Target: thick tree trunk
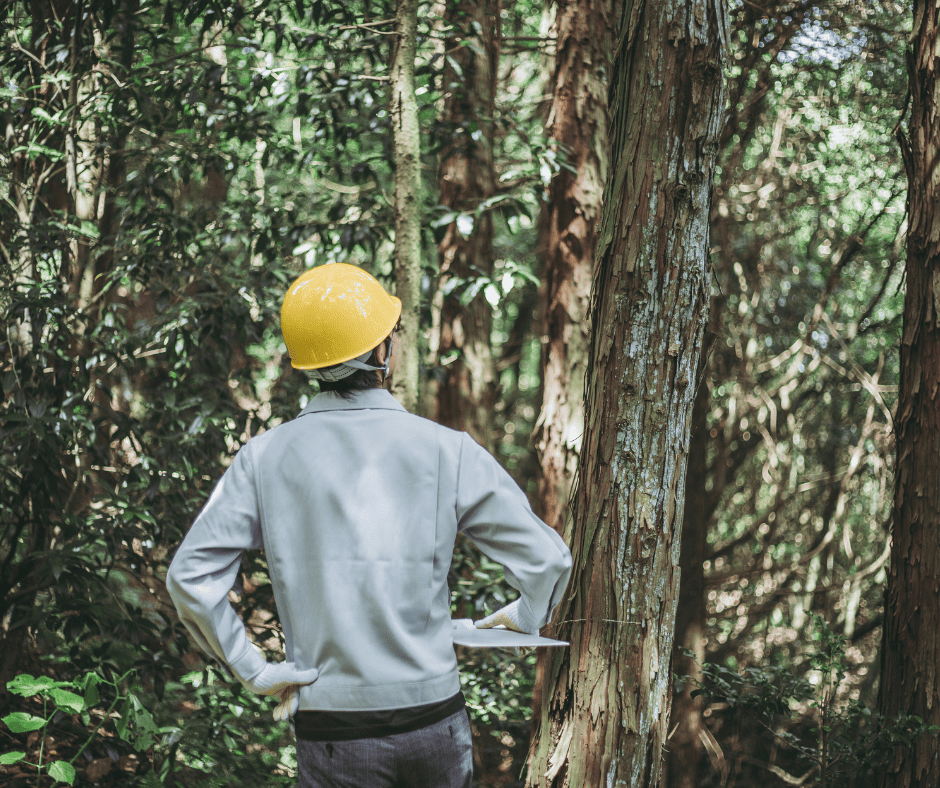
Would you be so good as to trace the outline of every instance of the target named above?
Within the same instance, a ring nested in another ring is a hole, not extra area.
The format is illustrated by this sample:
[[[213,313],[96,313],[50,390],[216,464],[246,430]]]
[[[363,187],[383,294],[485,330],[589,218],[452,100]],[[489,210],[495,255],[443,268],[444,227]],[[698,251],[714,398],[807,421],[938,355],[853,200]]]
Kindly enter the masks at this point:
[[[592,337],[587,374],[586,429],[575,502],[573,578],[550,632],[572,642],[570,648],[554,650],[532,754],[529,785],[651,787],[659,782],[662,749],[666,740],[672,688],[670,668],[675,620],[681,523],[692,404],[708,302],[708,223],[711,186],[724,107],[722,72],[727,53],[727,6],[719,0],[639,0],[623,5],[620,38],[611,81],[611,171],[605,192],[592,303]]]
[[[401,327],[395,351],[399,355],[392,385],[392,392],[406,409],[414,412],[418,398],[419,329],[421,284],[420,245],[421,200],[420,195],[420,139],[415,91],[415,69],[417,10],[417,0],[398,0],[396,11],[396,40],[390,77],[391,93],[390,101],[395,169],[395,236],[394,269],[397,296],[402,302]]]
[[[443,16],[451,33],[445,41],[446,60],[442,78],[445,94],[442,128],[446,139],[439,165],[440,204],[463,216],[448,225],[437,249],[443,288],[455,279],[468,282],[493,272],[493,236],[492,215],[483,203],[496,192],[493,151],[496,72],[498,53],[496,4],[491,0],[447,0]],[[435,419],[442,424],[469,432],[481,445],[491,448],[492,421],[498,388],[491,346],[492,308],[480,291],[467,305],[459,301],[467,286],[462,285],[443,296],[436,348],[442,376],[437,384]]]
[[[567,518],[570,492],[580,456],[584,427],[584,377],[588,362],[590,331],[588,315],[597,239],[596,224],[599,219],[608,167],[608,126],[607,95],[614,35],[611,0],[575,0],[558,2],[552,33],[557,46],[550,87],[553,95],[548,127],[550,138],[571,169],[563,168],[552,179],[540,224],[540,251],[542,256],[543,302],[541,373],[541,409],[533,435],[538,462],[538,512],[542,519],[570,542],[571,519]],[[550,651],[539,651],[533,700],[534,720],[538,719]]]
[[[940,4],[935,0],[915,0],[912,48],[909,59],[911,113],[908,132],[898,134],[908,178],[906,289],[900,357],[900,382],[896,419],[896,459],[891,561],[886,594],[879,706],[888,721],[899,715],[916,715],[929,724],[940,725],[940,185],[937,174],[940,157],[940,92],[936,75],[940,64]],[[929,735],[907,748],[899,748],[879,779],[881,788],[932,788],[940,784],[940,749],[936,735]]]
[[[541,226],[545,307],[541,368],[542,405],[534,436],[540,466],[539,487],[540,515],[545,522],[562,534],[571,482],[578,463],[584,429],[584,376],[588,361],[589,335],[588,312],[596,246],[596,225],[600,212],[608,165],[607,94],[613,37],[611,0],[576,0],[558,3],[555,25],[556,57],[552,79],[553,101],[548,125],[550,138],[571,169],[561,169],[552,180]]]

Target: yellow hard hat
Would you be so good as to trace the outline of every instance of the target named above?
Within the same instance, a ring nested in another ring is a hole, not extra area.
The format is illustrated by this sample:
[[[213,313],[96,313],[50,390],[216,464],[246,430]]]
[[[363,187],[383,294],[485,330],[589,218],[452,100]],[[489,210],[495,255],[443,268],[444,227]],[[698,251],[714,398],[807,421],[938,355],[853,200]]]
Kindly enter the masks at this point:
[[[399,299],[388,294],[373,276],[357,266],[341,263],[323,264],[307,271],[292,283],[285,296],[281,311],[281,327],[293,368],[311,370],[347,362],[371,351],[392,332],[399,319],[402,307]]]

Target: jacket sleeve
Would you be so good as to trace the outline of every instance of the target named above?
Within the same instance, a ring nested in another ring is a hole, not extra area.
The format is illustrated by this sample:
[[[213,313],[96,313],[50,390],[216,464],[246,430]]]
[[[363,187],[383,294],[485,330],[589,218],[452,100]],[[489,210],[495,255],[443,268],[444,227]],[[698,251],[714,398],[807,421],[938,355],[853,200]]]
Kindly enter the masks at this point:
[[[571,553],[561,537],[534,514],[524,493],[494,458],[467,435],[462,433],[456,502],[458,530],[470,539],[486,555],[503,566],[507,582],[521,594],[521,598],[540,627],[547,624],[566,587],[572,566]]]
[[[228,595],[236,579],[243,552],[247,549],[262,547],[259,507],[248,445],[240,450],[214,490],[209,500],[182,542],[168,570],[166,584],[181,620],[201,648],[208,654],[226,663],[241,680],[250,679],[262,670],[266,663],[260,652],[251,644],[244,625],[229,602]]]

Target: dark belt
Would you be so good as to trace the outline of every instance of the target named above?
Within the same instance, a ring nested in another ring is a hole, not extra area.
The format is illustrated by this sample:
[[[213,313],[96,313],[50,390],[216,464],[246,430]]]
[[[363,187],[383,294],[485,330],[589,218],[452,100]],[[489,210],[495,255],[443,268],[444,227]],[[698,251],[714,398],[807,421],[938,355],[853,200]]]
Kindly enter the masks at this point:
[[[338,711],[304,710],[297,712],[294,717],[296,738],[311,741],[338,741],[369,738],[376,738],[415,731],[441,721],[465,709],[465,697],[459,692],[446,700],[409,708],[374,711]]]

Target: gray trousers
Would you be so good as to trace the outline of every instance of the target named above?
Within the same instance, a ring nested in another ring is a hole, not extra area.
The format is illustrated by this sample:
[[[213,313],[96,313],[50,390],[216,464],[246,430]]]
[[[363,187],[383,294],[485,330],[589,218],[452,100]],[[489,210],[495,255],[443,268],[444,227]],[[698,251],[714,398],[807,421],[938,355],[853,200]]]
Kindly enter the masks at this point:
[[[411,732],[374,738],[327,742],[296,740],[300,788],[471,788],[472,768],[472,738],[467,711],[463,710],[439,722]]]

